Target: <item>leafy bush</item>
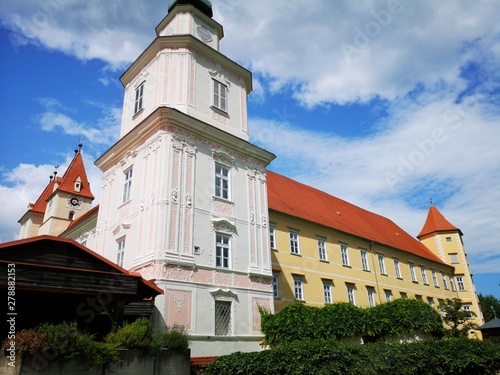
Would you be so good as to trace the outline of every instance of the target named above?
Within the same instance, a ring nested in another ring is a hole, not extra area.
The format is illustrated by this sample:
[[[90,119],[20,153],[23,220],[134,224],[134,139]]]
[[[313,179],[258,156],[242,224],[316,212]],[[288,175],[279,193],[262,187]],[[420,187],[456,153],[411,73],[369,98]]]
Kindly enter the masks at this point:
[[[298,303],[290,304],[278,313],[272,315],[261,309],[261,325],[265,338],[265,343],[273,347],[298,340],[317,339],[340,339],[364,334],[376,340],[389,335],[395,335],[407,333],[412,334],[419,330],[437,337],[442,337],[442,320],[438,312],[424,302],[410,299],[399,299],[391,302],[364,309],[357,307],[352,304],[343,302],[327,305],[323,307],[313,307]]]
[[[94,335],[84,332],[79,331],[76,323],[65,323],[67,322],[56,325],[48,323],[43,324],[36,329],[37,333],[43,335],[49,348],[53,350],[59,360],[64,361],[75,358],[79,358],[86,361],[91,365],[93,365],[120,360],[120,356],[113,345],[94,341]]]
[[[128,349],[147,349],[151,350],[153,347],[153,331],[151,321],[147,318],[140,318],[131,323],[125,323],[114,332],[109,333],[105,338],[105,342],[113,345],[117,348]]]
[[[500,346],[479,341],[461,338],[457,339],[436,340],[435,339],[410,343],[380,342],[369,345],[347,345],[334,340],[324,340],[296,341],[287,345],[283,345],[276,349],[250,353],[236,353],[218,358],[205,368],[205,375],[233,374],[264,375],[295,374],[300,375],[315,374],[348,374],[365,375],[394,374],[403,375],[418,374],[435,375],[454,374],[458,375],[495,374],[500,368]]]
[[[163,348],[175,350],[184,350],[188,349],[189,345],[189,335],[186,329],[181,325],[172,325],[174,326],[166,327],[157,331],[154,335],[155,346],[159,348]]]
[[[39,333],[33,329],[24,329],[19,332],[15,334],[15,338],[13,339],[6,338],[2,343],[2,350],[7,350],[12,345],[10,344],[13,340],[15,343],[15,347],[18,352],[27,352],[35,350],[45,350],[49,348],[49,347],[45,339],[46,335],[42,333]]]

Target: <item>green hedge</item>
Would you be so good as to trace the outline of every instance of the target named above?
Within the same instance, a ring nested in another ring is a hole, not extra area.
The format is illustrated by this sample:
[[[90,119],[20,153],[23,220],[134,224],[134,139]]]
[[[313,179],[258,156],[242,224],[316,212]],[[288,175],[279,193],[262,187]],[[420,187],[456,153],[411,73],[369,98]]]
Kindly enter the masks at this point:
[[[206,375],[234,374],[257,375],[277,375],[282,374],[299,375],[316,374],[314,375],[331,374],[376,375],[385,374],[412,375],[416,374],[435,375],[453,374],[460,375],[495,374],[500,368],[500,347],[480,341],[462,338],[439,340],[435,339],[409,343],[379,342],[368,345],[347,345],[335,340],[322,340],[296,341],[287,345],[283,345],[276,349],[247,353],[240,352],[218,358],[204,369]]]
[[[265,336],[265,343],[273,347],[296,340],[313,339],[338,339],[363,335],[375,339],[383,337],[402,334],[412,334],[419,330],[437,337],[441,337],[443,328],[441,317],[438,312],[424,302],[412,299],[398,299],[388,303],[381,304],[371,308],[360,308],[348,303],[335,303],[320,308],[297,303],[289,305],[276,314],[269,314],[261,309],[262,330]]]

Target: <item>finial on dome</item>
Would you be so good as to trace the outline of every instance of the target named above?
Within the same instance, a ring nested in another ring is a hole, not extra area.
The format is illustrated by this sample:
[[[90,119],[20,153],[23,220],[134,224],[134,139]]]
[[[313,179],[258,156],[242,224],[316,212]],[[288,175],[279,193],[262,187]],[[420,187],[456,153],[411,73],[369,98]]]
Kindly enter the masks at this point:
[[[213,14],[211,2],[208,0],[172,0],[169,5],[168,8],[168,12],[170,12],[175,6],[180,5],[191,5],[202,12],[204,14],[211,18],[213,17]]]

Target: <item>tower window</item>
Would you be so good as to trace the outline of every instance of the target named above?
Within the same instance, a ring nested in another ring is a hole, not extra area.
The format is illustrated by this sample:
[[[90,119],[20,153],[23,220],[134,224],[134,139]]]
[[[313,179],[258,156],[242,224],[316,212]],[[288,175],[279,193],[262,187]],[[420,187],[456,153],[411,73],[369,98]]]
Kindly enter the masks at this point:
[[[132,176],[133,172],[132,168],[129,168],[124,174],[124,181],[123,190],[122,203],[124,203],[130,200],[131,194]]]
[[[68,219],[72,221],[74,218],[75,213],[74,211],[70,211],[68,215]]]
[[[121,237],[117,242],[116,262],[116,263],[118,266],[123,267],[124,258],[125,248],[125,237]]]
[[[227,86],[216,80],[213,80],[213,106],[218,109],[223,110],[221,111],[227,112]]]
[[[142,108],[143,110],[143,99],[144,85],[144,81],[135,91],[135,98],[134,111],[134,115],[138,113]]]
[[[446,237],[446,241],[448,242],[452,242],[452,237]]]
[[[226,199],[230,199],[229,188],[229,168],[226,167],[216,162],[215,169],[215,196]]]
[[[458,260],[458,255],[456,254],[450,254],[450,260],[452,264],[456,264],[459,263]]]

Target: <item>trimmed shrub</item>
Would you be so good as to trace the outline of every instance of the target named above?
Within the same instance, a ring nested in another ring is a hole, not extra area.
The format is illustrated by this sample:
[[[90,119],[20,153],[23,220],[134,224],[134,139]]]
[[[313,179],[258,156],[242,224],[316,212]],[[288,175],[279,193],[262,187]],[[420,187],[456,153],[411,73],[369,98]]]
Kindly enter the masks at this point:
[[[155,347],[168,349],[175,350],[184,350],[188,349],[189,345],[189,335],[186,329],[181,325],[174,325],[169,327],[165,327],[162,329],[155,332],[154,335]]]
[[[205,375],[233,374],[262,375],[294,374],[299,375],[315,374],[370,375],[388,374],[409,375],[417,374],[434,375],[460,375],[495,374],[500,368],[500,346],[463,338],[458,339],[428,340],[410,343],[380,342],[369,345],[347,345],[334,340],[315,340],[300,342],[296,341],[287,345],[283,345],[276,349],[250,353],[236,353],[218,358],[205,368]]]

